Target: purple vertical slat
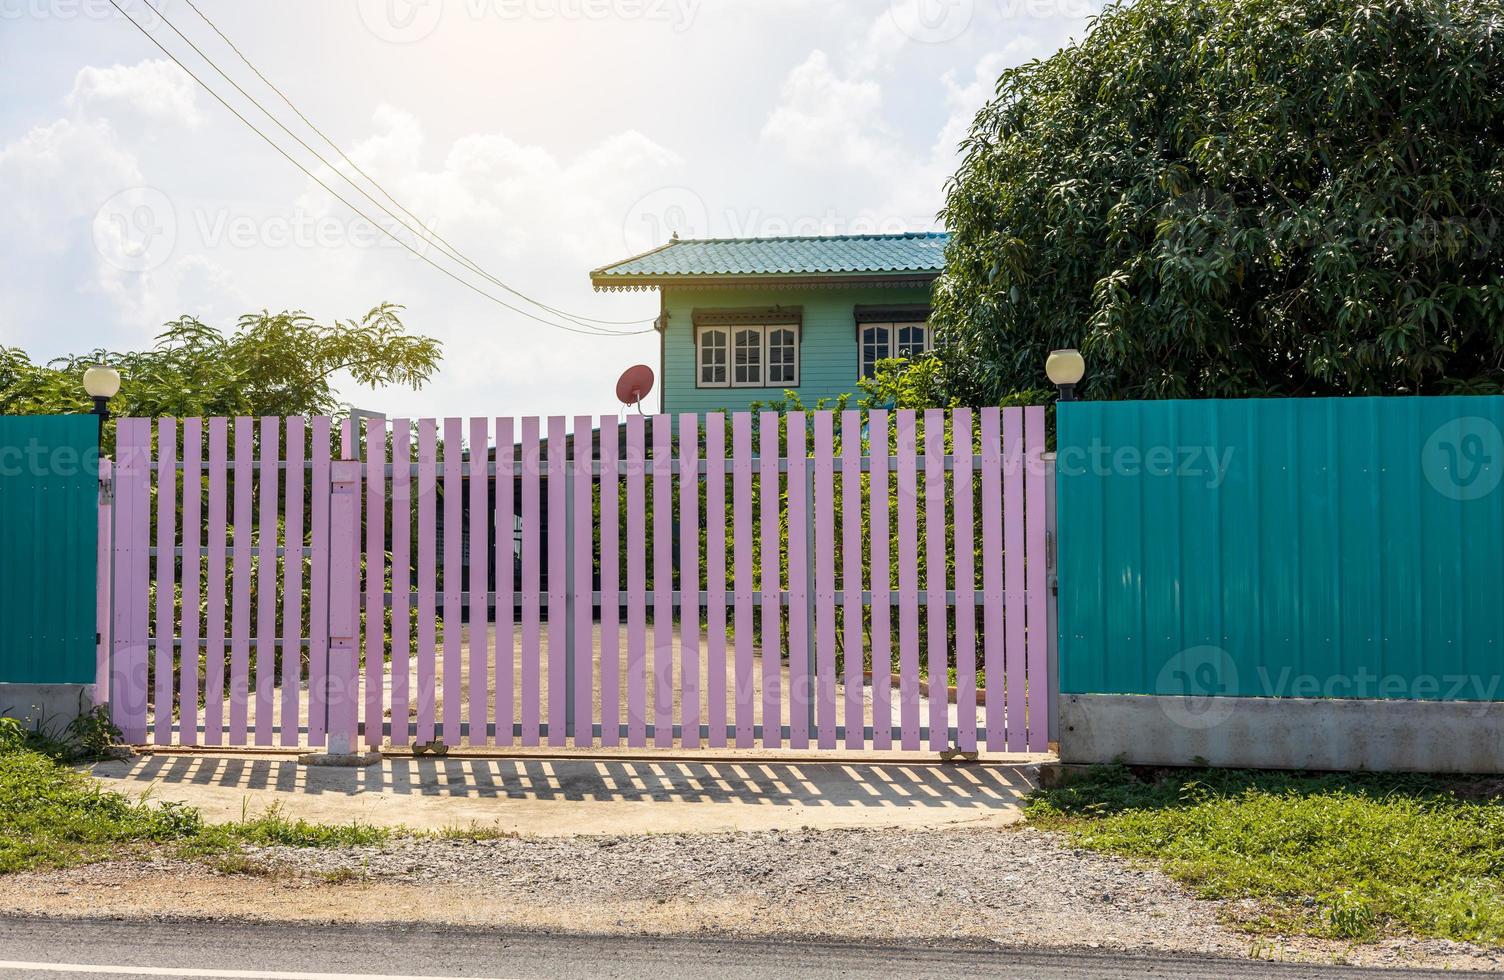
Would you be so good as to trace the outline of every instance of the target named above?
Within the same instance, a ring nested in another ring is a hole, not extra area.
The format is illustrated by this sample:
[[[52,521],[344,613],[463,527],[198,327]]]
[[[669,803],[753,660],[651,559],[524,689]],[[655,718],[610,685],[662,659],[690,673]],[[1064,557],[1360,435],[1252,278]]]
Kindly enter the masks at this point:
[[[594,669],[593,556],[594,552],[593,481],[594,445],[593,420],[588,416],[576,416],[573,421],[573,512],[570,518],[573,524],[572,582],[570,586],[574,596],[574,646],[569,652],[574,664],[574,721],[573,744],[576,748],[593,746],[593,679]]]
[[[863,712],[863,651],[865,646],[863,631],[862,518],[861,466],[862,460],[861,413],[847,410],[841,417],[842,546],[843,564],[841,584],[844,595],[843,609],[844,625],[844,703],[845,747],[859,751],[865,747]]]
[[[1025,555],[1023,440],[1023,409],[1010,408],[1003,411],[1003,458],[1004,490],[1003,497],[1004,569],[1004,623],[1006,698],[1006,749],[1011,752],[1023,751],[1026,746],[1026,682],[1025,619],[1026,587],[1024,581]]]
[[[727,745],[726,575],[725,415],[711,412],[705,419],[706,471],[706,509],[705,513],[707,602],[706,621],[706,676],[708,744],[711,748],[723,748]]]
[[[764,411],[759,419],[761,555],[762,705],[763,745],[767,748],[779,748],[782,744],[782,703],[781,688],[782,640],[780,496],[780,417],[778,413]]]
[[[603,747],[614,747],[620,744],[620,682],[621,674],[619,621],[621,605],[619,527],[619,463],[621,424],[616,416],[606,416],[601,419],[600,535],[601,579],[600,631],[601,743]]]
[[[515,461],[514,424],[511,418],[496,418],[496,507],[495,511],[496,625],[496,653],[494,670],[496,745],[511,746],[514,736],[514,691],[517,654],[514,626],[516,558],[515,549]]]
[[[143,744],[146,734],[149,580],[150,474],[151,434],[150,421],[143,419],[121,419],[117,424],[117,453],[116,500],[115,571],[114,652],[111,671],[110,700],[112,718],[128,744]]]
[[[919,622],[918,604],[917,483],[916,416],[913,410],[899,410],[896,416],[898,560],[900,675],[900,720],[903,750],[920,750]]]
[[[392,658],[390,703],[392,744],[397,746],[409,745],[411,720],[410,655],[412,580],[411,543],[412,528],[411,449],[411,421],[405,418],[396,418],[392,424],[392,460],[393,464],[391,488],[392,550],[391,654]]]
[[[1047,667],[1048,630],[1052,628],[1047,619],[1047,504],[1048,482],[1041,456],[1046,447],[1045,410],[1041,405],[1025,408],[1026,524],[1027,657],[1028,719],[1028,749],[1032,752],[1046,752],[1049,744],[1048,717],[1049,680]]]
[[[156,610],[153,723],[153,741],[160,746],[171,743],[174,711],[173,659],[175,634],[174,626],[177,504],[176,423],[172,418],[161,418],[158,423],[157,515],[155,572],[156,576]]]
[[[386,549],[386,421],[380,418],[366,418],[365,423],[366,447],[366,486],[365,519],[366,530],[365,591],[366,618],[365,653],[364,731],[366,744],[374,749],[384,742],[385,671]]]
[[[328,603],[329,667],[328,740],[333,753],[355,752],[359,721],[360,597],[361,539],[360,535],[362,475],[360,461],[353,459],[344,459],[332,464],[329,523],[330,559]]]
[[[627,554],[628,603],[627,674],[628,745],[637,748],[646,746],[646,587],[645,552],[647,548],[645,521],[646,506],[644,480],[645,454],[645,423],[642,416],[628,416],[626,423],[627,438],[626,457],[626,534],[623,544]]]
[[[489,493],[490,444],[487,419],[471,418],[470,424],[468,541],[467,574],[469,597],[468,633],[469,641],[469,704],[468,709],[469,743],[476,746],[489,743],[490,645],[489,584],[490,520]]]
[[[331,420],[323,416],[312,418],[310,457],[312,461],[310,493],[311,536],[309,636],[308,729],[310,746],[324,745],[327,728],[328,688],[328,579],[330,562],[329,547],[329,511],[331,488]]]
[[[788,699],[790,722],[790,748],[807,749],[809,742],[809,699],[810,641],[809,590],[810,544],[808,531],[809,489],[806,450],[806,426],[804,413],[791,413],[786,417],[788,465],[787,478],[788,509],[789,629],[789,676]]]
[[[835,659],[836,650],[835,595],[836,580],[834,522],[834,466],[833,413],[819,412],[814,415],[814,467],[815,559],[816,671],[818,744],[821,749],[834,749],[837,743],[837,729]]]
[[[673,667],[673,514],[672,451],[673,419],[667,415],[660,415],[653,418],[653,495],[653,648],[652,667],[653,683],[654,745],[662,749],[673,745],[674,672]]]
[[[733,418],[733,448],[732,452],[733,490],[735,673],[735,743],[737,748],[751,748],[755,743],[755,688],[753,650],[755,635],[753,604],[754,598],[754,556],[756,545],[754,534],[755,503],[752,494],[752,448],[751,417],[749,413],[736,413]]]
[[[433,419],[420,419],[418,443],[418,523],[416,535],[418,544],[417,663],[416,685],[417,715],[416,741],[420,745],[433,744],[436,732],[436,697],[437,675],[436,643],[437,623],[437,422]]]
[[[200,638],[203,634],[200,613],[201,583],[201,550],[203,546],[202,505],[202,484],[203,428],[200,418],[183,419],[182,545],[184,550],[182,597],[182,646],[180,650],[179,713],[179,745],[198,745],[200,677],[199,668]]]
[[[1003,463],[1001,451],[1001,410],[990,406],[981,411],[981,447],[983,558],[983,664],[986,676],[985,702],[985,737],[989,751],[1003,750],[1006,736],[1005,708],[1004,614],[1006,598],[1003,573]]]
[[[252,627],[250,619],[251,603],[252,514],[254,437],[253,420],[244,417],[235,419],[233,474],[233,556],[231,648],[231,667],[229,681],[230,720],[228,739],[232,746],[246,745],[249,685],[249,665]]]
[[[263,417],[260,421],[260,451],[258,471],[258,523],[256,544],[259,552],[257,565],[256,646],[254,742],[260,747],[274,743],[275,668],[277,656],[276,601],[277,596],[278,494],[280,459],[280,423],[277,418]]]
[[[947,594],[947,567],[949,555],[947,541],[945,459],[945,411],[931,408],[924,414],[924,453],[925,493],[927,669],[929,684],[929,705],[930,749],[941,753],[949,748],[948,695],[949,680]]]
[[[700,653],[701,647],[700,616],[699,483],[699,439],[698,416],[684,413],[679,419],[679,465],[680,527],[679,531],[681,662],[682,685],[681,703],[682,744],[687,750],[700,747],[701,701]]]
[[[279,661],[280,666],[281,702],[280,720],[281,744],[285,747],[297,746],[300,740],[303,618],[302,611],[306,437],[304,421],[300,416],[286,419],[285,540],[286,551],[283,569],[283,640]]]
[[[204,709],[204,745],[215,746],[222,744],[224,736],[223,704],[227,646],[226,609],[227,575],[226,571],[228,442],[228,421],[223,418],[210,418],[209,437],[206,589]]]
[[[568,587],[567,510],[567,431],[565,418],[556,416],[548,418],[547,502],[548,582],[548,745],[555,747],[567,746],[567,717],[570,693],[567,681],[568,663],[566,609]]]
[[[893,723],[892,692],[891,617],[889,503],[889,469],[888,412],[879,411],[869,414],[870,471],[871,581],[871,646],[873,717],[873,749],[891,750]]]
[[[461,722],[464,702],[463,685],[463,520],[463,424],[459,418],[447,418],[444,423],[443,472],[443,520],[442,585],[444,638],[443,643],[442,740],[447,747],[462,745]]]
[[[522,619],[521,650],[521,707],[522,745],[529,747],[538,746],[540,737],[540,666],[541,648],[540,625],[540,549],[541,545],[539,420],[535,417],[522,419],[522,572],[521,595]]]
[[[953,474],[955,608],[957,713],[957,747],[964,752],[977,752],[977,710],[975,618],[976,606],[974,511],[973,416],[971,409],[955,409],[952,416],[952,439],[955,462]]]
[[[96,559],[96,614],[97,632],[94,704],[105,704],[109,702],[110,667],[112,643],[114,545],[113,494],[102,494],[98,510],[98,529]],[[109,458],[100,457],[98,475],[102,487],[114,487],[114,464]]]

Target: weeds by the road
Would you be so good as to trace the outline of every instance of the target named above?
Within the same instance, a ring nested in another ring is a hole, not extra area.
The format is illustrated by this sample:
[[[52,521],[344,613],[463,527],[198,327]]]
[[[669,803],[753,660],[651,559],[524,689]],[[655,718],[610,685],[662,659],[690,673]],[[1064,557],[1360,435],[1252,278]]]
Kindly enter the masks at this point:
[[[1026,809],[1032,824],[1065,832],[1075,844],[1096,850],[1159,862],[1164,871],[1206,898],[1256,899],[1259,911],[1238,917],[1239,924],[1256,932],[1285,932],[1364,940],[1395,932],[1504,945],[1504,808],[1492,783],[1411,776],[1319,775],[1212,770],[1135,772],[1123,767],[1102,767],[1076,783],[1035,793]]]

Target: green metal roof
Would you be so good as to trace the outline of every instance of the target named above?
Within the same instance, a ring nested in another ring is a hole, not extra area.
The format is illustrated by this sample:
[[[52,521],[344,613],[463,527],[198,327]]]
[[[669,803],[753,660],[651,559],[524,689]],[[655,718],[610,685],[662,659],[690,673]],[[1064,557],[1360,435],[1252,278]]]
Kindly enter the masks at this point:
[[[694,278],[916,276],[934,276],[943,270],[947,233],[913,233],[894,235],[864,235],[738,239],[675,240],[655,250],[591,272],[591,279],[598,288],[632,285],[646,285]]]

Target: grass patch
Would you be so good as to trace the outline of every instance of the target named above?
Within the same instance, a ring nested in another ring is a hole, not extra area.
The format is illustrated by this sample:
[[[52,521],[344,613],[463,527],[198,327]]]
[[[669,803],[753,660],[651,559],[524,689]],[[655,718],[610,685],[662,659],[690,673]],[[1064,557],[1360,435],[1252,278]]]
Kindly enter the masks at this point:
[[[1259,912],[1236,921],[1250,931],[1295,933],[1359,940],[1404,934],[1504,945],[1504,807],[1495,782],[1372,774],[1322,775],[1215,770],[1132,771],[1123,767],[1101,767],[1080,782],[1034,793],[1027,806],[1027,817],[1035,826],[1062,831],[1078,846],[1133,858],[1149,859],[1204,898],[1257,900]]]

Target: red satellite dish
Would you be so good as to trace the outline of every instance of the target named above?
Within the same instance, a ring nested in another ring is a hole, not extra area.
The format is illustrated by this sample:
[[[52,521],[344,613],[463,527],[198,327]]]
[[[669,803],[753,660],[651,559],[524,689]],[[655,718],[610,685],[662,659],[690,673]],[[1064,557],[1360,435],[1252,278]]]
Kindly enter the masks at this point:
[[[624,372],[618,382],[616,388],[617,399],[625,406],[640,406],[642,402],[653,389],[655,378],[653,370],[645,365],[637,365]]]

